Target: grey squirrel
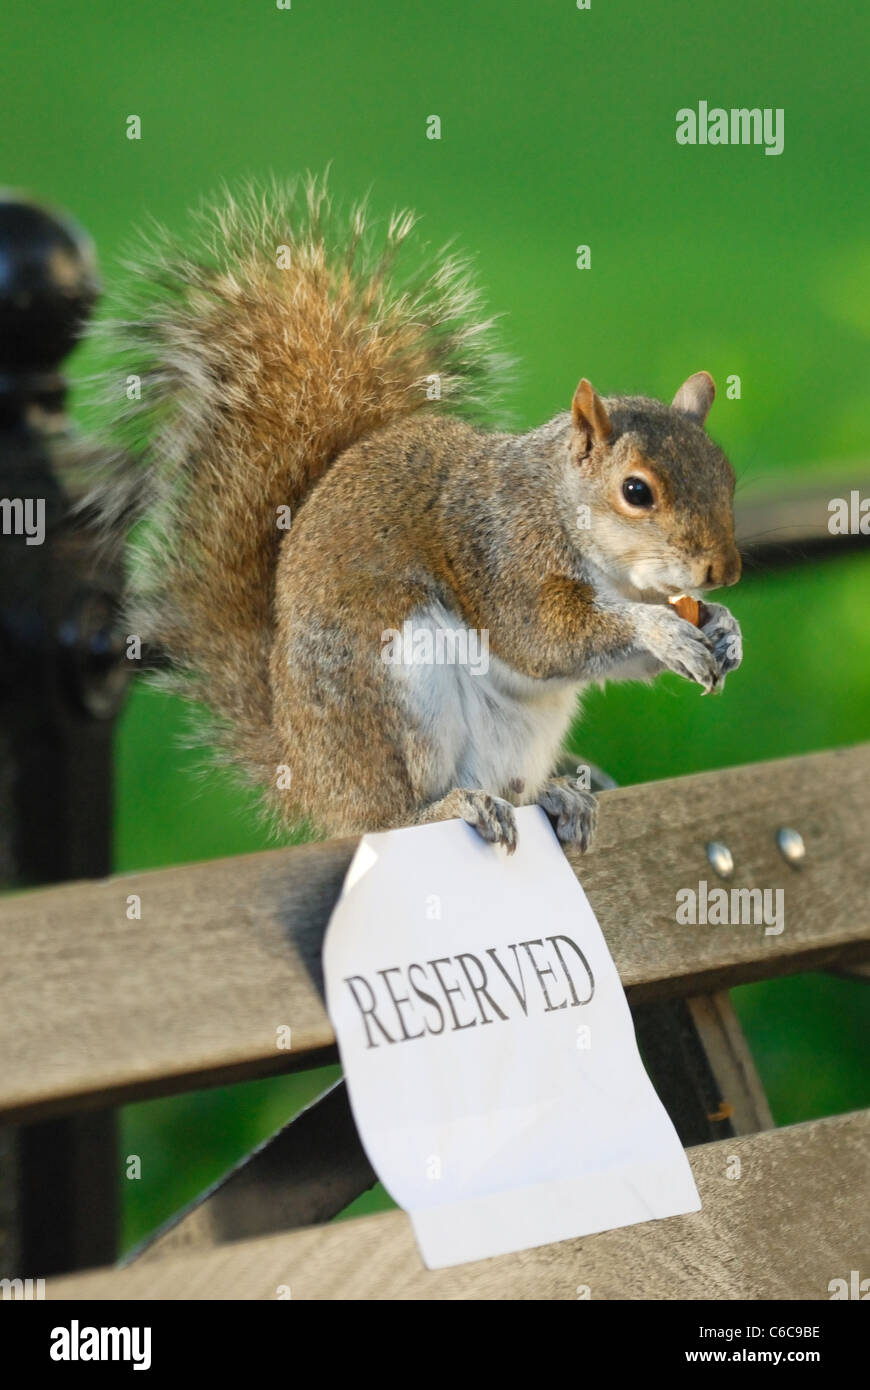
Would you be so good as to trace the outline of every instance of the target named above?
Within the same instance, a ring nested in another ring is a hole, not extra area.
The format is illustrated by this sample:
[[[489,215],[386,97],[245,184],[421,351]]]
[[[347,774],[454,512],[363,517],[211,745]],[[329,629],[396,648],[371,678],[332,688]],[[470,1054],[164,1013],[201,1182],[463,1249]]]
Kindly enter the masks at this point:
[[[733,527],[734,470],[703,428],[716,388],[704,371],[688,377],[670,405],[636,396],[600,396],[582,379],[568,411],[519,436],[487,431],[461,418],[484,403],[503,371],[465,263],[443,254],[428,269],[403,272],[400,255],[414,224],[410,214],[395,215],[377,245],[363,209],[341,219],[320,180],[231,197],[200,213],[194,239],[181,246],[160,235],[139,264],[124,321],[109,326],[115,391],[122,362],[141,380],[141,394],[116,421],[122,448],[94,494],[110,523],[122,516],[141,522],[131,549],[129,630],[160,645],[172,663],[167,682],[212,710],[211,735],[231,762],[265,791],[267,806],[281,827],[306,819],[318,832],[346,834],[460,817],[511,852],[517,844],[515,806],[538,803],[551,815],[560,839],[587,847],[597,818],[594,795],[552,772],[583,687],[592,681],[648,679],[668,669],[715,692],[741,660],[740,629],[726,607],[706,603],[702,628],[679,617],[667,599],[734,584],[741,568]],[[486,658],[463,661],[470,633]]]

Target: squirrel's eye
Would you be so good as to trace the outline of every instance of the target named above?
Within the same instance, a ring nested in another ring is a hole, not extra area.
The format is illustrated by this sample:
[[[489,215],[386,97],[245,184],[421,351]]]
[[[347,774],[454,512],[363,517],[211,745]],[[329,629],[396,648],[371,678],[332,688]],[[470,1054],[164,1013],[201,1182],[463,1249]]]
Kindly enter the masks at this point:
[[[622,486],[622,495],[630,505],[641,508],[650,508],[654,502],[653,493],[648,483],[643,478],[632,476],[625,480]]]

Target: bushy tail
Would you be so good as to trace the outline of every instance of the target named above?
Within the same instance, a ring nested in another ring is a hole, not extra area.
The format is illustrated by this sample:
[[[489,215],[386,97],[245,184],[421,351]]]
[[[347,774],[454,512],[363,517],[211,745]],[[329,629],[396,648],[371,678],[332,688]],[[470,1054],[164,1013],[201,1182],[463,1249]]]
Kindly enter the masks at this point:
[[[218,743],[252,781],[271,781],[280,756],[271,732],[269,665],[275,568],[287,521],[334,458],[360,437],[392,420],[429,407],[438,390],[446,407],[464,411],[488,403],[504,364],[490,348],[491,324],[478,318],[478,300],[465,264],[450,254],[406,275],[397,264],[415,219],[408,212],[393,216],[378,241],[361,206],[343,217],[332,208],[323,180],[310,180],[230,195],[196,213],[194,233],[183,245],[159,230],[128,268],[134,273],[121,317],[98,330],[108,342],[113,400],[140,393],[116,418],[115,438],[121,445],[96,497],[105,517],[139,520],[130,577],[129,630],[160,646],[172,665],[168,683],[211,708]]]

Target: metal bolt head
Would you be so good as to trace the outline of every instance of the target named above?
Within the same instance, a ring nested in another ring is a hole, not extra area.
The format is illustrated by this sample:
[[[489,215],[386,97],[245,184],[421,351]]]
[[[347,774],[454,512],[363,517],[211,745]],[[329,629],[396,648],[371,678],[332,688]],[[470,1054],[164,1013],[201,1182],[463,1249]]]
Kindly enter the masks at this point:
[[[799,867],[805,857],[806,851],[804,842],[799,832],[789,827],[782,827],[776,831],[776,841],[779,849],[785,859],[794,867]]]
[[[734,871],[734,861],[730,850],[724,843],[713,841],[707,843],[706,848],[707,857],[715,872],[722,878],[730,878]]]

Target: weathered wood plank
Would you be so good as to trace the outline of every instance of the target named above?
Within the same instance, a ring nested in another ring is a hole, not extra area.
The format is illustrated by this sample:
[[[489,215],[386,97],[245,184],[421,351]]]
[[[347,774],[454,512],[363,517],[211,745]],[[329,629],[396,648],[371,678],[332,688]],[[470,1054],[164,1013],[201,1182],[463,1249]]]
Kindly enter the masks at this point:
[[[816,480],[811,485],[787,491],[759,491],[755,495],[739,493],[735,506],[735,532],[741,552],[754,566],[802,562],[811,552],[814,557],[821,551],[834,555],[870,545],[870,537],[857,531],[842,535],[833,535],[827,527],[831,518],[829,503],[834,497],[849,501],[851,492],[857,491],[862,499],[870,496],[870,475],[863,464],[848,477],[833,475],[827,480]]]
[[[870,872],[870,743],[820,754],[737,767],[603,793],[598,837],[587,857],[568,851],[606,936],[630,1000],[709,994],[736,984],[870,956],[870,909],[866,889]],[[764,926],[677,925],[675,908],[677,891],[697,888],[702,880],[712,888],[783,890],[784,931],[768,935]],[[799,870],[787,864],[776,845],[776,831],[786,825],[801,831],[807,854]],[[736,865],[730,882],[719,880],[706,858],[706,844],[714,839],[726,843]]]
[[[115,878],[34,893],[0,903],[0,957],[4,961],[0,994],[0,1117],[27,1119],[84,1104],[110,1104],[308,1067],[335,1060],[334,1038],[321,999],[320,947],[324,930],[356,844],[348,840]],[[141,898],[141,921],[126,919],[129,895]],[[291,1050],[281,1048],[279,1029],[291,1027]]]
[[[0,1119],[15,1120],[285,1071],[334,1058],[334,1037],[321,1000],[321,938],[355,846],[349,839],[41,891],[0,902],[0,1057]],[[846,964],[870,956],[870,795],[870,745],[603,792],[598,840],[587,857],[568,853],[597,915],[631,1001],[696,995],[795,970]],[[732,887],[784,889],[785,931],[766,936],[764,926],[678,926],[675,920],[676,891],[718,882],[704,852],[712,838],[729,843],[736,865]],[[808,852],[801,870],[789,868],[776,847],[775,832],[784,823],[800,830]],[[128,898],[141,899],[141,920],[127,920]],[[292,1051],[278,1045],[285,1026],[292,1028]]]
[[[703,1202],[701,1211],[442,1271],[428,1271],[422,1266],[405,1213],[395,1212],[279,1236],[228,1244],[198,1255],[178,1256],[49,1281],[48,1298],[199,1300],[275,1299],[283,1285],[296,1300],[421,1299],[575,1300],[585,1285],[593,1299],[828,1299],[830,1281],[870,1267],[870,1111],[698,1147],[688,1153]]]
[[[752,1056],[727,991],[720,991],[714,994],[696,997],[686,1002],[719,1090],[719,1105],[712,1114],[722,1117],[713,1123],[729,1121],[735,1134],[743,1135],[774,1127],[773,1116]]]

